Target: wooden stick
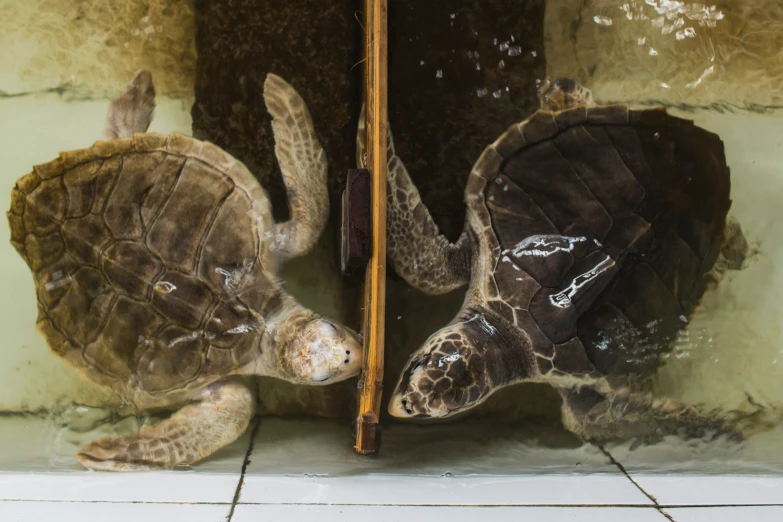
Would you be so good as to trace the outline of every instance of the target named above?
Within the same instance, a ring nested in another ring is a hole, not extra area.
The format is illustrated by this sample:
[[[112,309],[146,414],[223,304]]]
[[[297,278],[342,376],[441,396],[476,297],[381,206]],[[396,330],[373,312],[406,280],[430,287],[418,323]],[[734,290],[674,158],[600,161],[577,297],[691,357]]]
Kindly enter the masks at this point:
[[[364,344],[365,362],[359,385],[359,409],[356,424],[356,451],[363,454],[377,452],[377,441],[375,428],[379,419],[384,363],[386,248],[387,123],[387,122],[387,0],[365,0],[365,30],[368,56],[366,62],[366,142],[367,164],[371,174],[372,206],[372,251],[364,282]]]

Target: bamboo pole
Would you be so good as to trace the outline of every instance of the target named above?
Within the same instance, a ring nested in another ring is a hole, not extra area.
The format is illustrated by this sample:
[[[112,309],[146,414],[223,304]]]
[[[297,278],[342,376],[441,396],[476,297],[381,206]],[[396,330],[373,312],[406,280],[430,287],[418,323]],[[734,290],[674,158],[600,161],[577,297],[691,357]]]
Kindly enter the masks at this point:
[[[356,422],[356,451],[363,454],[377,452],[376,426],[379,418],[384,364],[384,342],[386,255],[387,104],[387,0],[365,0],[365,42],[368,55],[365,62],[366,136],[367,163],[371,176],[372,251],[364,282],[364,344],[365,362],[359,385],[359,407]]]

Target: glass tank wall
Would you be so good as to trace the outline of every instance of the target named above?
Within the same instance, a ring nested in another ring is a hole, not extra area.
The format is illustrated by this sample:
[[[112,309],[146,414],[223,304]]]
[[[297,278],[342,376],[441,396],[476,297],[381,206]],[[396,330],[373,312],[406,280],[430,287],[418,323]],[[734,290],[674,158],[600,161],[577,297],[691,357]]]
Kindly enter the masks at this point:
[[[356,378],[326,387],[304,387],[261,376],[255,382],[260,420],[253,473],[488,473],[603,471],[612,457],[637,470],[781,473],[783,383],[783,334],[781,330],[783,277],[776,260],[783,247],[778,202],[783,194],[781,49],[783,7],[771,0],[727,0],[715,5],[664,0],[542,1],[469,0],[428,2],[389,0],[389,118],[395,145],[435,222],[450,242],[459,239],[466,216],[464,198],[469,173],[486,146],[539,108],[538,89],[547,81],[566,76],[588,88],[597,104],[627,103],[638,110],[662,105],[672,115],[690,120],[721,138],[731,176],[731,214],[740,223],[750,248],[741,269],[728,271],[704,293],[653,377],[638,386],[658,398],[682,401],[719,416],[746,419],[746,440],[668,435],[659,441],[625,440],[599,446],[583,442],[561,426],[561,395],[545,383],[526,383],[504,388],[480,406],[445,422],[404,422],[385,412],[409,356],[458,313],[465,296],[464,286],[441,296],[425,295],[390,270],[387,284],[386,359],[380,455],[372,460],[352,454],[350,426],[355,406]],[[310,255],[288,262],[281,274],[286,289],[311,309],[358,329],[360,281],[339,275],[339,200],[347,169],[355,166],[355,134],[361,107],[363,27],[356,2],[265,2],[262,8],[243,0],[201,2],[0,0],[0,148],[7,209],[15,180],[65,151],[87,147],[100,137],[108,105],[139,68],[151,70],[158,98],[151,132],[177,132],[213,142],[243,162],[269,192],[276,219],[287,220],[286,192],[274,154],[274,137],[262,95],[264,77],[272,71],[291,83],[309,106],[317,134],[326,152],[331,216],[327,229]],[[2,328],[6,338],[0,370],[0,469],[80,470],[74,455],[81,445],[104,435],[132,433],[161,416],[138,412],[126,399],[85,379],[52,352],[36,328],[36,294],[30,271],[11,245],[8,229],[0,226],[0,262],[2,266]],[[195,468],[220,469],[220,461],[243,455],[250,433]]]

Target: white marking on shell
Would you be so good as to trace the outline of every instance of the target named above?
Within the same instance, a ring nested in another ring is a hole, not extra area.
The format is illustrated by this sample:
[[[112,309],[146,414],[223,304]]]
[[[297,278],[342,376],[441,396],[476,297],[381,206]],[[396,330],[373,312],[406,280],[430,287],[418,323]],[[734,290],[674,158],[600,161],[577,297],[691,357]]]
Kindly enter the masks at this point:
[[[475,314],[472,318],[464,322],[465,325],[476,320],[478,320],[480,328],[486,333],[490,335],[494,335],[497,331],[495,327],[488,322],[483,314]]]
[[[235,334],[244,333],[257,330],[257,325],[250,323],[242,323],[237,326],[227,331],[226,333],[231,334]]]
[[[511,253],[516,257],[528,256],[547,257],[558,252],[569,252],[573,251],[575,243],[583,242],[587,240],[585,236],[574,237],[555,235],[534,235],[526,238],[520,242],[512,249],[507,249],[501,253],[506,254]]]
[[[202,332],[200,331],[194,331],[190,333],[176,338],[175,338],[169,342],[168,347],[170,348],[182,342],[187,341],[194,340],[201,336]]]
[[[599,263],[589,271],[575,277],[567,288],[549,297],[551,304],[560,308],[568,308],[572,303],[572,299],[579,289],[596,278],[602,273],[613,267],[615,263],[608,255],[604,260]]]
[[[224,285],[228,290],[237,291],[239,288],[245,275],[251,271],[255,263],[251,261],[251,262],[244,264],[242,267],[229,270],[219,267],[215,268],[215,272],[223,276],[224,276]]]
[[[63,276],[62,271],[57,271],[52,274],[50,282],[46,283],[44,286],[47,291],[52,291],[56,289],[60,288],[70,283],[72,279],[70,275]]]
[[[177,288],[175,285],[167,281],[158,281],[154,286],[154,288],[157,292],[166,294],[170,293]]]
[[[68,275],[67,277],[48,283],[46,283],[45,287],[47,291],[51,291],[57,289],[70,283],[72,278]]]
[[[442,367],[446,362],[453,362],[459,359],[459,354],[455,353],[451,354],[443,357],[438,360],[438,367]]]
[[[508,256],[504,256],[502,259],[503,262],[507,262],[511,264],[512,268],[515,268],[513,269],[519,271],[521,270]]]
[[[217,268],[216,267],[215,272],[224,276],[224,284],[226,287],[230,287],[232,283],[232,274],[228,271],[222,268]]]

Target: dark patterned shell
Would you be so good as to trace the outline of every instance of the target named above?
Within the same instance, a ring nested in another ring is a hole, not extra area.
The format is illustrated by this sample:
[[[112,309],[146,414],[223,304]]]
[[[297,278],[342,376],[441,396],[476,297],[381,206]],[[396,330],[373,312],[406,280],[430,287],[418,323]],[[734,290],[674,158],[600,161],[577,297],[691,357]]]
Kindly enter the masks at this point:
[[[263,327],[257,313],[275,305],[276,286],[269,274],[268,235],[271,224],[268,200],[262,188],[242,164],[213,145],[180,135],[137,134],[134,138],[95,143],[93,148],[67,153],[20,179],[12,193],[12,206],[8,214],[13,244],[33,271],[38,300],[38,326],[52,349],[71,363],[91,371],[98,381],[135,387],[153,394],[183,387],[201,376],[227,374],[256,356],[258,348],[253,332]]]
[[[472,207],[478,217],[492,228],[487,247],[496,266],[489,283],[489,306],[524,330],[533,342],[541,372],[579,373],[597,370],[605,374],[648,374],[658,366],[661,353],[670,348],[677,331],[683,328],[705,290],[707,279],[721,248],[730,198],[730,179],[720,138],[660,109],[633,111],[622,105],[602,107],[573,109],[557,113],[540,111],[524,123],[514,126],[486,151],[471,175]]]

